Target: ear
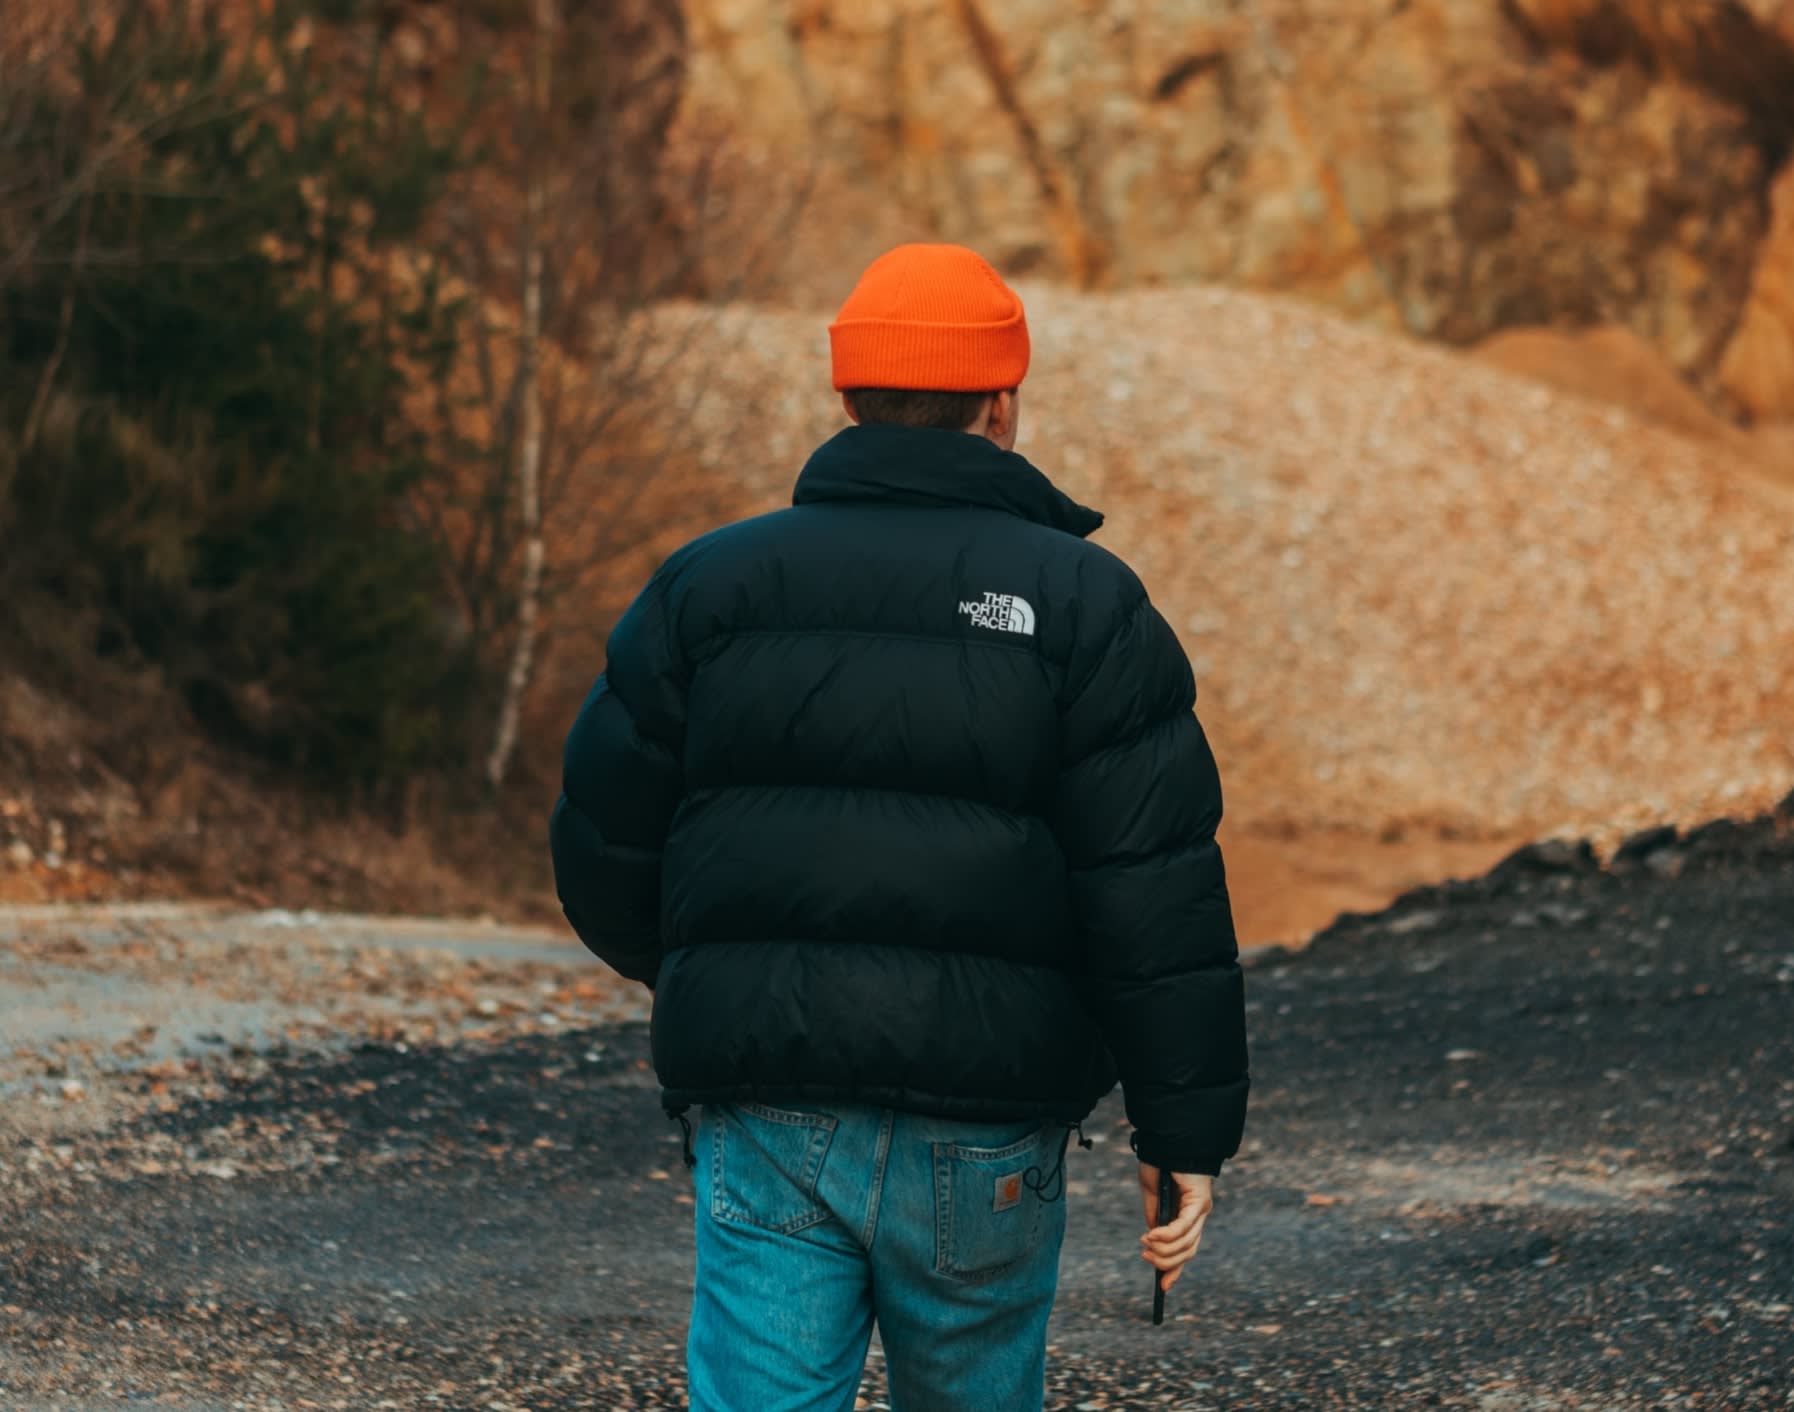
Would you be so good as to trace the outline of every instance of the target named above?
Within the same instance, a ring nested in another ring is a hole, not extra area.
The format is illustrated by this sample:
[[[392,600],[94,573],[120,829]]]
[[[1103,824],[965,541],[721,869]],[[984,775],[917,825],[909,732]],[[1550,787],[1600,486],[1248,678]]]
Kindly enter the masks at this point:
[[[989,401],[985,434],[994,441],[1010,435],[1015,426],[1017,406],[1016,389],[1008,389],[993,393]]]
[[[844,391],[841,395],[842,405],[848,417],[857,425],[860,420],[852,400],[851,393]]]

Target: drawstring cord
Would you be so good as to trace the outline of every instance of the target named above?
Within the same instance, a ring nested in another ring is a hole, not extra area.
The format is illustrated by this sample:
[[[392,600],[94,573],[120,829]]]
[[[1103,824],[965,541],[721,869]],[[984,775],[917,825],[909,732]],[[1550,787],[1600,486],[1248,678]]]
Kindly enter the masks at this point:
[[[682,1155],[685,1166],[689,1169],[695,1169],[696,1159],[693,1147],[693,1126],[686,1116],[684,1108],[672,1109],[665,1109],[667,1116],[678,1121],[682,1130]]]
[[[1075,1129],[1081,1149],[1090,1150],[1093,1146],[1093,1141],[1084,1135],[1080,1121],[1065,1125],[1055,1167],[1051,1173],[1043,1176],[1038,1167],[1030,1167],[1023,1174],[1023,1184],[1043,1202],[1050,1204],[1063,1199],[1065,1192],[1064,1162],[1072,1134]],[[1053,1194],[1047,1194],[1050,1187]]]

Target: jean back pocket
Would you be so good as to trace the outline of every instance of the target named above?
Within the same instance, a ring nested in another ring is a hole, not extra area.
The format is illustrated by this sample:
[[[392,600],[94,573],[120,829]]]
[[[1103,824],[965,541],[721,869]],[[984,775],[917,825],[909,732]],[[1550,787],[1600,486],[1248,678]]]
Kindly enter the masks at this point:
[[[817,1182],[838,1121],[827,1113],[786,1110],[756,1103],[712,1105],[706,1112],[714,1121],[711,1150],[711,1214],[716,1219],[789,1235],[820,1223],[829,1213],[817,1197]]]
[[[941,1274],[972,1281],[994,1278],[1036,1250],[1045,1236],[1044,1221],[1049,1208],[1037,1190],[1052,1162],[1050,1129],[1043,1128],[1003,1147],[985,1148],[953,1143],[933,1144],[936,1228],[936,1270]]]

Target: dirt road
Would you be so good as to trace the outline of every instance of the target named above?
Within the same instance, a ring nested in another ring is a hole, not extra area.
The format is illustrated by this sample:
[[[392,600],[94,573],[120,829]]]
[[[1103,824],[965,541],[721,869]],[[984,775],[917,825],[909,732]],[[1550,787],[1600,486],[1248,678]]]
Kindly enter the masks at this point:
[[[1228,1169],[1197,1271],[1174,1293],[1167,1327],[1146,1323],[1148,1277],[1130,1251],[1138,1212],[1115,1098],[1087,1126],[1097,1148],[1070,1156],[1072,1219],[1052,1337],[1049,1406],[1060,1408],[1776,1408],[1794,1406],[1794,839],[1758,825],[1718,828],[1603,872],[1567,849],[1507,865],[1488,878],[1410,896],[1379,917],[1345,920],[1299,956],[1260,956],[1249,979],[1255,1089],[1246,1150]],[[221,917],[130,924],[150,953],[187,927],[176,969],[234,953],[247,987],[256,946],[286,946],[293,986],[312,994],[334,967],[365,978],[328,1024],[257,1047],[188,1034],[151,1058],[44,1073],[42,1031],[12,1059],[0,1145],[0,1408],[618,1408],[682,1406],[681,1342],[690,1269],[690,1186],[646,1068],[646,1027],[582,953],[484,933],[443,947],[344,942],[324,919],[261,926]],[[119,923],[57,919],[0,926],[0,1031],[25,1013],[20,971],[115,971]],[[863,1402],[881,1406],[884,1385],[875,1349]]]

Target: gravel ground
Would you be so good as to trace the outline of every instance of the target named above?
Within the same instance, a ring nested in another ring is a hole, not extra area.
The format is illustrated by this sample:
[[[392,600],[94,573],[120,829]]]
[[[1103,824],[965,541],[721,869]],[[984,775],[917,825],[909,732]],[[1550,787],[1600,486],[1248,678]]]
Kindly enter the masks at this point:
[[[1070,1158],[1072,1219],[1052,1337],[1050,1407],[1612,1409],[1789,1407],[1794,1325],[1794,818],[1779,826],[1716,825],[1685,841],[1645,840],[1606,868],[1567,846],[1525,853],[1481,880],[1422,890],[1378,916],[1346,918],[1301,953],[1262,953],[1249,981],[1256,1087],[1247,1148],[1229,1168],[1199,1265],[1174,1294],[1167,1328],[1147,1325],[1147,1277],[1130,1250],[1138,1213],[1115,1099],[1087,1125],[1098,1147]],[[233,1076],[229,1060],[193,1056],[209,1085],[165,1106],[143,1100],[110,1126],[15,1134],[0,1150],[0,1407],[71,1408],[621,1408],[682,1406],[681,1349],[690,1267],[690,1188],[647,1070],[645,1026],[619,1022],[275,1052]],[[875,1354],[861,1400],[880,1406],[884,1384]],[[128,1072],[94,1081],[129,1089]]]
[[[328,1052],[369,1040],[398,1045],[484,1041],[645,1016],[644,992],[601,967],[563,930],[274,910],[244,913],[215,905],[138,904],[0,906],[0,1129],[56,1133],[108,1125],[138,1102],[172,1113],[186,1099],[211,1097],[265,1075],[282,1054]]]

